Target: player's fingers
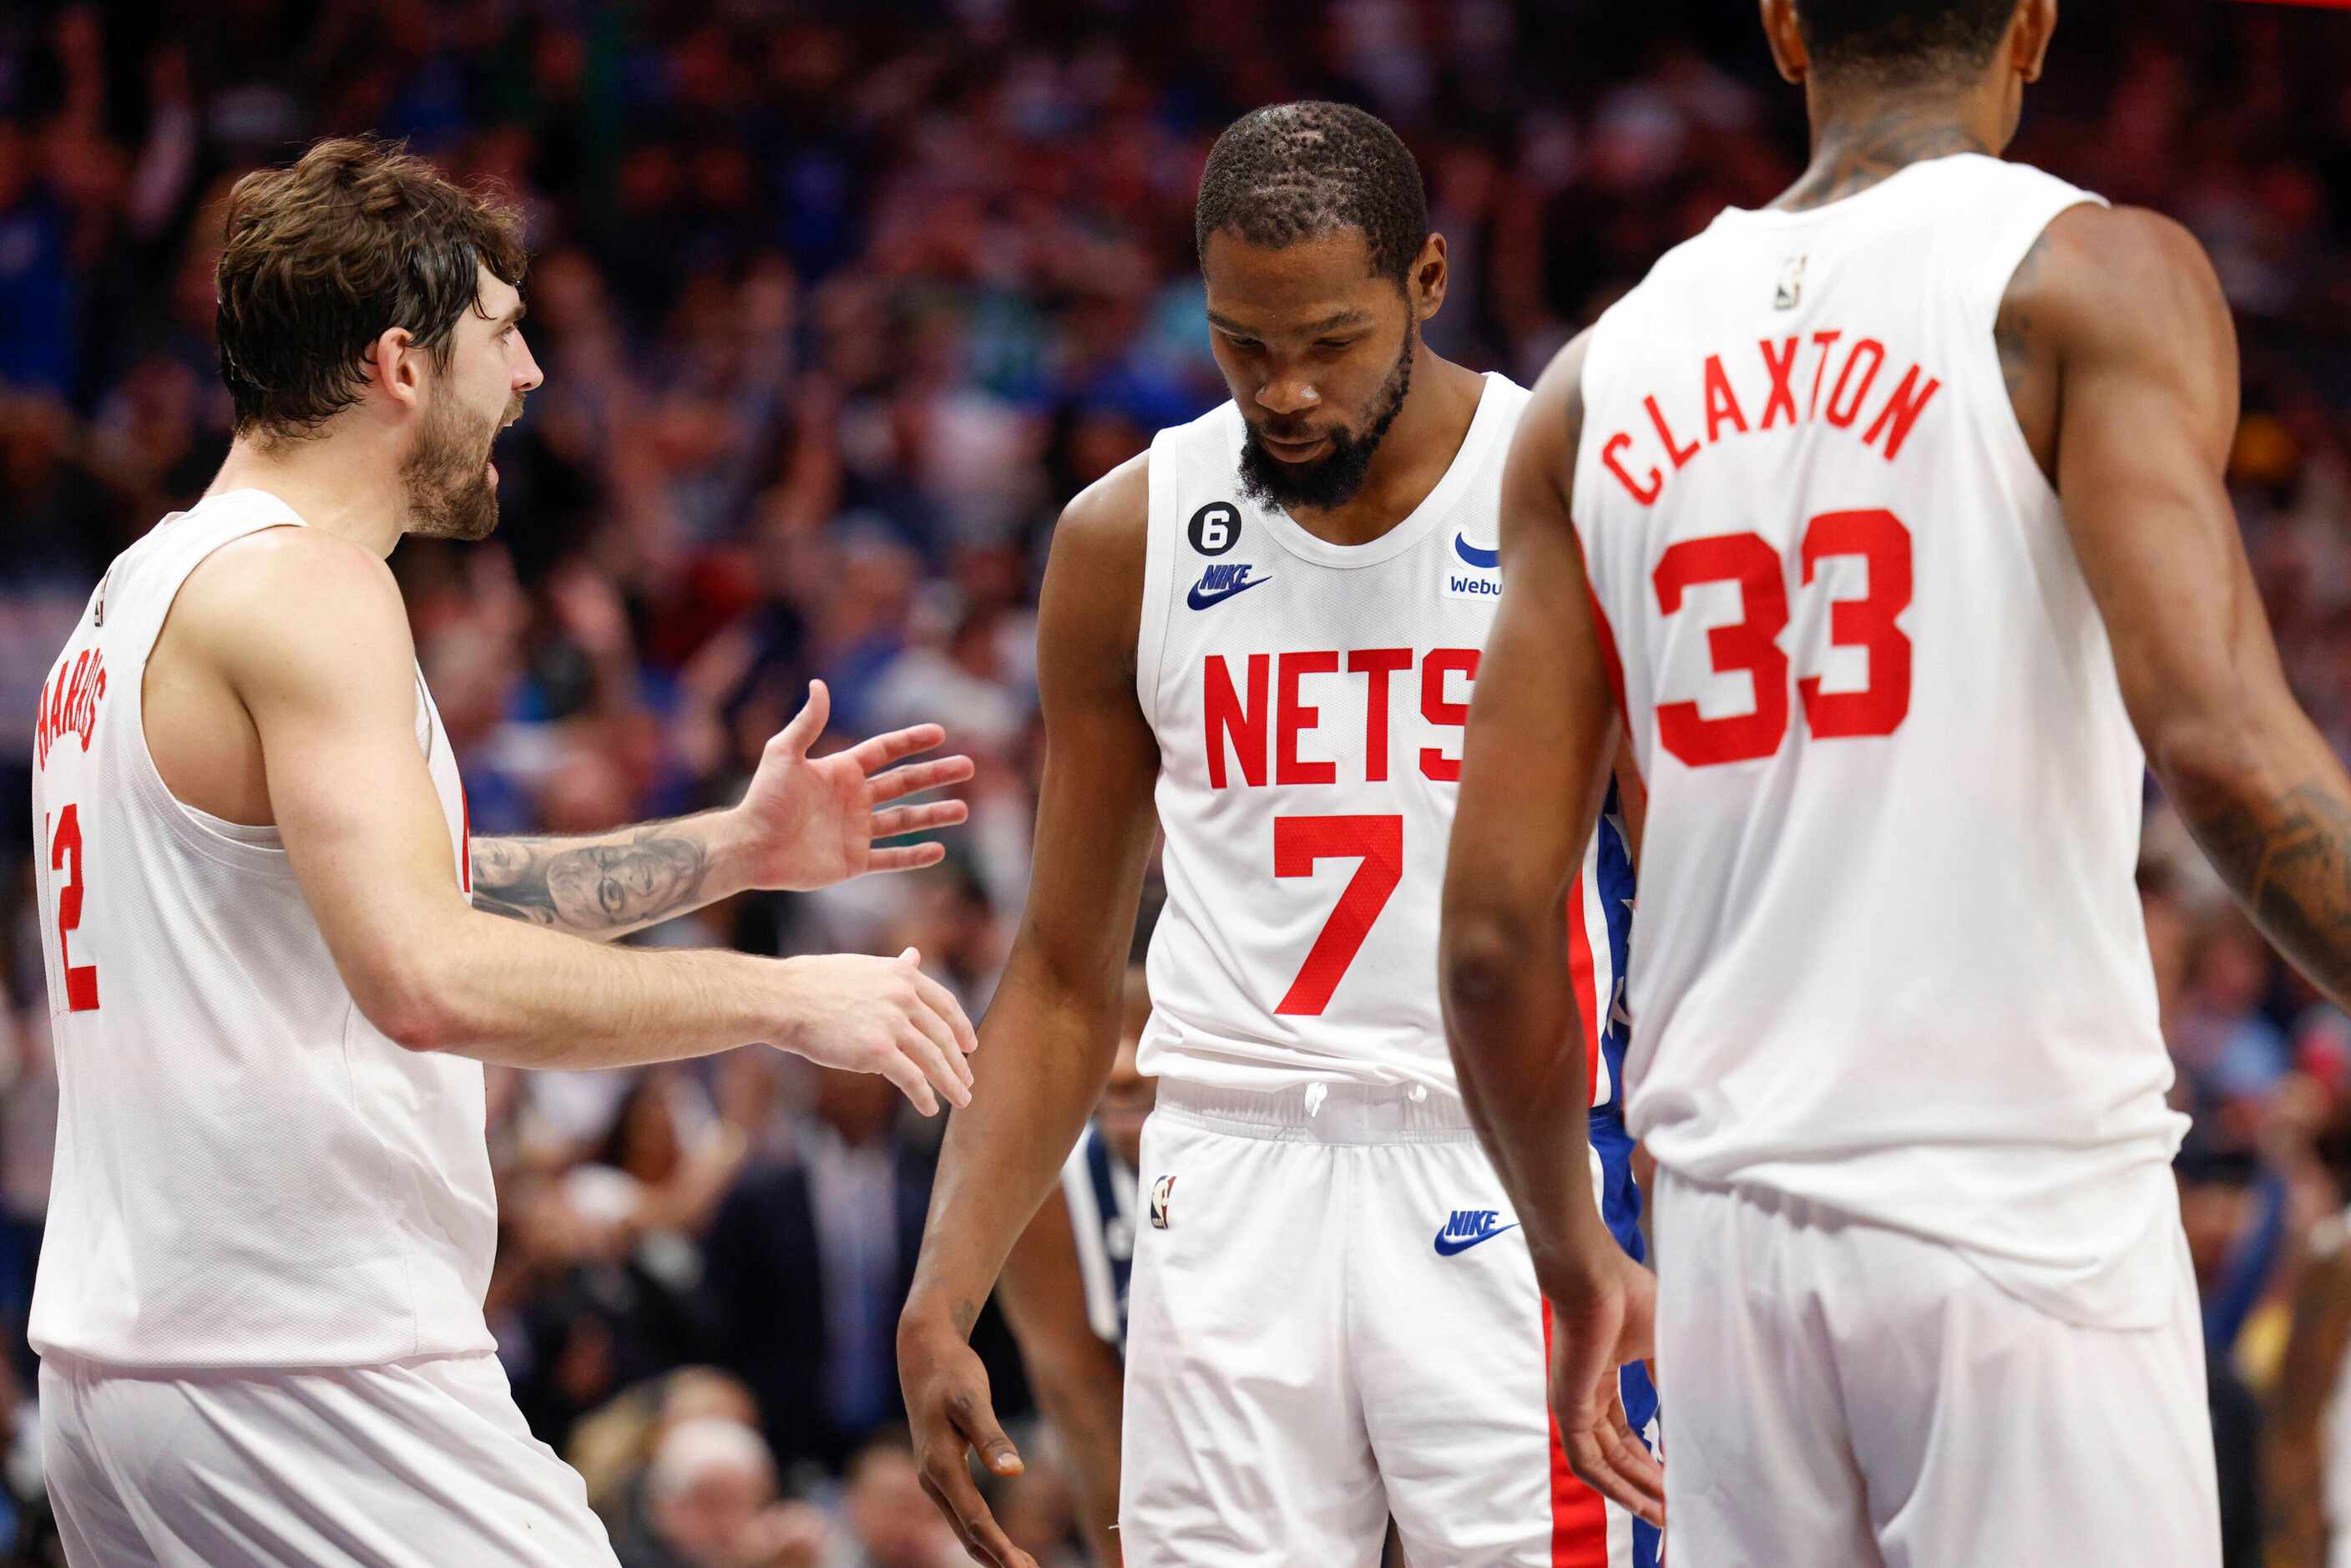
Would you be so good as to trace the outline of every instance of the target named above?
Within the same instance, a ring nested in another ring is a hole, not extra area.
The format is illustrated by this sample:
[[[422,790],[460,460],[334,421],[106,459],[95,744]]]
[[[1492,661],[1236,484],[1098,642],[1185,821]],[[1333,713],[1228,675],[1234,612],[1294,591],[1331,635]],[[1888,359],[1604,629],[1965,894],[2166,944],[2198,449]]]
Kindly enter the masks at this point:
[[[945,1047],[911,1019],[901,1026],[899,1047],[902,1054],[912,1061],[928,1082],[951,1103],[960,1108],[970,1103],[970,1090],[965,1078],[956,1070],[962,1054],[953,1049],[951,1039]]]
[[[988,1401],[963,1388],[948,1397],[946,1413],[992,1473],[1004,1477],[1018,1476],[1025,1471],[1025,1465],[1013,1443],[1002,1429]]]
[[[925,723],[872,737],[851,748],[847,754],[865,773],[872,774],[897,760],[935,747],[944,742],[946,733],[938,724]]]
[[[975,1030],[960,1004],[950,991],[936,980],[917,972],[917,979],[924,1000],[949,1029],[953,1039],[966,1053],[976,1051],[978,1043]]]
[[[967,1555],[975,1562],[987,1563],[990,1561],[975,1542],[954,1508],[942,1490],[933,1483],[925,1471],[918,1479],[923,1490],[947,1522]]]
[[[923,1116],[929,1117],[937,1114],[938,1104],[928,1080],[917,1065],[901,1049],[888,1049],[875,1070],[902,1091]]]
[[[917,1009],[909,1015],[912,1024],[940,1054],[960,1083],[968,1086],[974,1080],[966,1054],[947,1020],[926,1007]]]
[[[932,842],[918,845],[873,849],[870,852],[867,871],[868,874],[923,869],[941,862],[946,857],[946,846]]]
[[[1623,1490],[1617,1500],[1654,1524],[1663,1524],[1664,1484],[1662,1469],[1629,1425],[1614,1379],[1611,1377],[1608,1403],[1594,1434],[1600,1458]]]
[[[968,804],[959,799],[881,810],[872,814],[869,829],[870,838],[878,840],[957,825],[966,821],[970,813]]]
[[[924,1466],[924,1479],[935,1499],[943,1499],[946,1511],[974,1560],[1003,1568],[1038,1568],[1033,1560],[1013,1544],[998,1524],[965,1466],[959,1444],[953,1462]]]
[[[950,786],[971,779],[976,774],[976,764],[968,756],[957,755],[890,769],[874,777],[871,781],[872,799],[878,803],[928,789]]]
[[[830,716],[829,689],[821,680],[811,680],[804,706],[776,737],[794,758],[804,757],[821,733]]]

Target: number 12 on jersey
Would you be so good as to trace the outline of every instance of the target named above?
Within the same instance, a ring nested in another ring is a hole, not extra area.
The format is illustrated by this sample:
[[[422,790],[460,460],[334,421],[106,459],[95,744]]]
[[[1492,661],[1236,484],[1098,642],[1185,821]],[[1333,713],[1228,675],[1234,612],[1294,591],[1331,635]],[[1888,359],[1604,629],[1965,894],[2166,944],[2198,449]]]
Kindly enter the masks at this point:
[[[64,874],[65,881],[55,888],[58,962],[68,1011],[95,1011],[99,1006],[98,969],[94,964],[73,965],[69,939],[81,924],[86,890],[83,876],[84,842],[77,803],[68,803],[56,814],[48,853],[51,873]]]
[[[1670,618],[1681,610],[1688,588],[1714,582],[1733,582],[1740,587],[1743,618],[1707,632],[1711,668],[1718,674],[1748,673],[1753,684],[1754,706],[1749,713],[1705,718],[1695,700],[1661,703],[1656,709],[1659,741],[1670,754],[1693,768],[1759,759],[1777,753],[1791,724],[1791,659],[1778,641],[1790,622],[1790,609],[1783,558],[1762,538],[1752,531],[1677,542],[1664,551],[1652,576],[1660,615]],[[1869,677],[1858,692],[1825,692],[1818,674],[1793,682],[1810,732],[1819,739],[1891,735],[1907,716],[1911,699],[1913,644],[1896,622],[1913,599],[1913,537],[1893,512],[1876,508],[1818,514],[1806,523],[1800,549],[1802,584],[1813,585],[1822,561],[1846,555],[1866,561],[1869,589],[1863,598],[1835,601],[1830,609],[1829,643],[1867,651]]]

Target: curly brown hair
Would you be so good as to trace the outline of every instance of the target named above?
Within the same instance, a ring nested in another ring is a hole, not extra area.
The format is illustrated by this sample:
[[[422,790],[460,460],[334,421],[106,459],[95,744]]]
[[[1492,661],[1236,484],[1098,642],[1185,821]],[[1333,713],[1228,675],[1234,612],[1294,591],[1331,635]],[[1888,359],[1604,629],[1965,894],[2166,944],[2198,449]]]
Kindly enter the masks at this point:
[[[478,267],[518,287],[527,266],[519,214],[492,196],[462,189],[401,144],[360,136],[321,141],[288,168],[258,171],[237,181],[227,202],[223,251],[215,273],[219,363],[234,405],[235,433],[273,441],[315,434],[326,421],[358,402],[365,383],[364,357],[382,332],[400,326],[444,369],[455,327],[465,309],[480,312]]]

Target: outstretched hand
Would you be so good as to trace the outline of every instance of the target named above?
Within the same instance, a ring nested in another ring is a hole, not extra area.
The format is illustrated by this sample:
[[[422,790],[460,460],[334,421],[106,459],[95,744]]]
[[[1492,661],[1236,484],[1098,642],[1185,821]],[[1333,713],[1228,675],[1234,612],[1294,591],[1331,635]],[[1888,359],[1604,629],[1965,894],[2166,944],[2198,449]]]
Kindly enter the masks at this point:
[[[971,758],[961,755],[892,766],[944,743],[945,730],[932,723],[882,735],[827,757],[810,754],[830,717],[830,695],[823,681],[811,681],[808,701],[799,714],[768,743],[748,789],[734,814],[747,846],[749,886],[807,892],[872,872],[906,871],[936,864],[946,856],[940,843],[885,846],[880,841],[959,824],[967,819],[968,808],[960,799],[890,807],[905,796],[968,780],[975,771]]]

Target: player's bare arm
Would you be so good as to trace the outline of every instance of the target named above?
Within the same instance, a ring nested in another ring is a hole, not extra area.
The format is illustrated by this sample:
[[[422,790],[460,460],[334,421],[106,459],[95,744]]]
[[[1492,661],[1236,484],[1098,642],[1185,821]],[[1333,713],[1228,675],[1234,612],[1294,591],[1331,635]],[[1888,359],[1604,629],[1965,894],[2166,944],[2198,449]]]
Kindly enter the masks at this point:
[[[2195,838],[2266,936],[2333,999],[2351,1001],[2351,779],[2289,691],[2222,481],[2240,406],[2236,345],[2226,302],[2201,247],[2176,223],[2142,211],[2084,206],[2059,216],[2021,267],[2004,299],[1998,331],[2001,358],[2029,442],[2057,485],[2075,549],[2105,621],[2125,701],[2153,769]]]
[[[2351,1240],[2341,1218],[2327,1220],[2313,1233],[2294,1301],[2292,1329],[2267,1416],[2262,1471],[2271,1506],[2266,1538],[2269,1562],[2283,1568],[2325,1568],[2329,1542],[2324,1510],[2324,1419],[2351,1345]]]
[[[1535,388],[1514,440],[1503,482],[1499,540],[1506,588],[1474,692],[1444,892],[1440,978],[1449,1041],[1467,1107],[1524,1228],[1539,1280],[1554,1310],[1552,1400],[1572,1466],[1592,1485],[1655,1522],[1663,1521],[1663,1475],[1625,1422],[1614,1391],[1614,1369],[1650,1354],[1653,1280],[1621,1250],[1602,1220],[1590,1179],[1588,1051],[1568,967],[1567,897],[1609,784],[1619,724],[1569,507],[1568,483],[1582,428],[1582,340],[1562,352]]]
[[[1020,1462],[992,1413],[986,1374],[966,1340],[1012,1248],[1037,1211],[1109,1076],[1120,1031],[1123,976],[1153,836],[1157,747],[1135,698],[1134,672],[1148,508],[1147,459],[1134,458],[1071,502],[1057,529],[1040,605],[1039,679],[1047,744],[1029,897],[1020,931],[983,1027],[997,1077],[992,1089],[950,1122],[914,1284],[898,1329],[899,1366],[926,1488],[977,1560],[1010,1568],[1035,1568],[998,1527],[970,1479],[966,1452],[976,1448],[994,1471],[1017,1474]]]
[[[944,860],[942,844],[890,845],[882,841],[959,824],[968,814],[960,800],[893,805],[906,796],[967,780],[974,770],[967,756],[904,762],[943,743],[946,732],[933,723],[903,728],[825,757],[810,755],[829,715],[829,690],[817,681],[801,712],[768,743],[744,800],[735,807],[589,837],[476,838],[470,852],[475,906],[496,915],[599,939],[615,938],[750,889],[807,891],[862,874],[920,869]]]
[[[1094,1568],[1118,1568],[1123,1560],[1117,1533],[1119,1460],[1123,1409],[1123,1368],[1113,1345],[1095,1333],[1087,1316],[1077,1245],[1068,1204],[1059,1193],[1043,1201],[1007,1260],[998,1295],[1041,1409],[1059,1433],[1071,1469],[1074,1507]]]
[[[395,582],[382,560],[319,529],[277,528],[225,547],[196,570],[182,591],[153,661],[180,689],[208,690],[244,718],[246,746],[264,765],[265,810],[344,982],[366,1017],[399,1044],[523,1066],[613,1066],[695,1055],[762,1040],[832,1065],[884,1073],[926,1113],[969,1097],[966,1052],[977,1042],[949,993],[918,972],[912,956],[765,960],[725,952],[653,953],[596,946],[471,909],[459,885],[455,849],[419,746],[413,647]],[[190,800],[172,772],[172,746],[157,747],[166,783]]]

